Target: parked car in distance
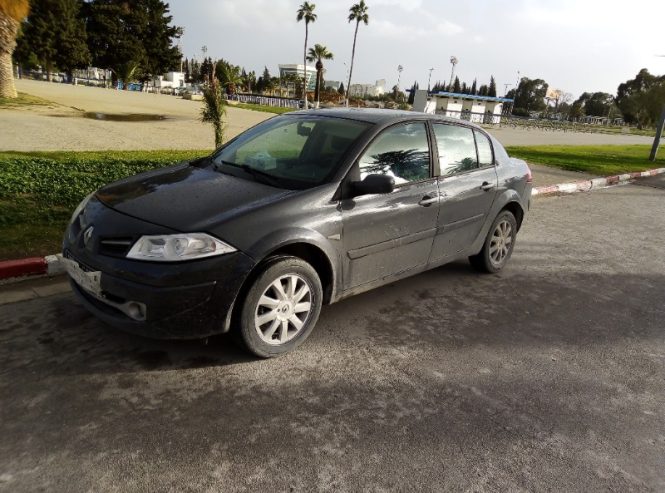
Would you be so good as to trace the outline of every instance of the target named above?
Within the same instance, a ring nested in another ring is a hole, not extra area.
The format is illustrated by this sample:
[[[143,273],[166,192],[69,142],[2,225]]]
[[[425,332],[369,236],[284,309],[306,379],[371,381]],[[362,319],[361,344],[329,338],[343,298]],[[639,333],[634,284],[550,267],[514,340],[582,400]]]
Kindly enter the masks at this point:
[[[341,109],[293,112],[269,119],[241,134],[207,157],[131,177],[106,186],[89,196],[75,210],[64,237],[63,254],[74,292],[95,316],[122,330],[157,338],[200,338],[235,330],[249,350],[260,357],[271,357],[293,350],[305,340],[317,322],[321,306],[467,256],[478,270],[494,273],[504,268],[512,253],[517,234],[530,205],[531,173],[524,161],[510,158],[500,143],[479,127],[459,120],[405,111]]]

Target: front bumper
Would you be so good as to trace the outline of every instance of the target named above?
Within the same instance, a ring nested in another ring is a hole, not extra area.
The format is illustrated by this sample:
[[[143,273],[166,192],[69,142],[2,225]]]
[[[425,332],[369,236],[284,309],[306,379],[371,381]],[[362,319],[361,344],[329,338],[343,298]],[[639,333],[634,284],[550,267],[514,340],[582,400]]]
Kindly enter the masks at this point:
[[[127,332],[159,339],[198,339],[225,332],[230,329],[230,315],[239,291],[253,264],[245,255],[236,252],[235,259],[227,259],[230,269],[216,269],[219,280],[173,286],[155,286],[134,282],[108,274],[101,267],[100,288],[98,294],[83,287],[70,276],[70,281],[73,291],[86,308],[98,318],[112,326]],[[130,316],[123,308],[129,304],[138,304],[144,308],[138,318]],[[241,276],[236,269],[241,266],[245,274]],[[167,269],[169,265],[163,265],[162,268]]]
[[[198,339],[229,331],[232,310],[240,289],[255,264],[252,258],[240,252],[178,263],[165,263],[130,260],[120,256],[109,256],[100,251],[100,240],[119,230],[137,237],[141,234],[169,234],[170,230],[123,215],[99,203],[93,203],[87,207],[79,223],[68,227],[63,245],[63,256],[76,265],[76,270],[92,277],[95,283],[82,282],[81,275],[70,271],[70,279],[74,293],[93,315],[112,326],[128,332],[159,339]],[[83,239],[84,233],[93,222],[95,233],[92,238]]]

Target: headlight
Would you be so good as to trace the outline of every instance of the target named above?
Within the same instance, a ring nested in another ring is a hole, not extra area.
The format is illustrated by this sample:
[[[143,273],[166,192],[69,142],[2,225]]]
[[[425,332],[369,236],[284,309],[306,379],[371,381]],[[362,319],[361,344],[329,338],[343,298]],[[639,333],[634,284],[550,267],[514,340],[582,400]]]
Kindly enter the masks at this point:
[[[221,255],[237,251],[233,247],[205,233],[188,233],[184,234],[150,236],[143,236],[135,243],[127,255],[127,258],[143,260],[166,262],[174,262],[207,257]]]
[[[74,211],[71,217],[70,222],[71,223],[74,221],[83,210],[86,206],[91,198],[94,196],[95,192],[92,192],[81,201]]]

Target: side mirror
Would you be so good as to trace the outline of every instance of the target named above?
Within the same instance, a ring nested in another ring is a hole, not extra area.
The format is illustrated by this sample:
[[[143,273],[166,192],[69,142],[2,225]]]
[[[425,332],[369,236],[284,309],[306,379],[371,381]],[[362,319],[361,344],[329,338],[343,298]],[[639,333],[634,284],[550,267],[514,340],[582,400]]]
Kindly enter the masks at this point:
[[[381,174],[369,174],[361,182],[353,182],[353,188],[354,196],[368,195],[373,194],[384,194],[391,193],[395,187],[395,182],[392,176]]]

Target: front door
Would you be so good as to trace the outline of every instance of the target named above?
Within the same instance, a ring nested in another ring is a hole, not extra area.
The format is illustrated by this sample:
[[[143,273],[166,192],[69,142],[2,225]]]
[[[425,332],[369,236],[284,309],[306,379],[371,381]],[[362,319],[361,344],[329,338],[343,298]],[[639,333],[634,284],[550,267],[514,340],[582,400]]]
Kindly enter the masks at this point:
[[[498,180],[490,141],[483,133],[464,126],[436,122],[433,126],[436,140],[439,163],[439,177],[440,201],[437,231],[433,246],[431,259],[432,263],[445,258],[456,256],[468,249],[478,236],[496,197]]]
[[[344,279],[345,290],[425,265],[428,261],[436,228],[438,209],[438,180],[433,176],[430,147],[426,123],[421,121],[398,124],[383,131],[372,141],[356,164],[350,175],[361,179],[370,174],[387,174],[395,178],[396,188],[392,193],[360,196],[341,201],[343,221],[343,245],[346,253]]]

